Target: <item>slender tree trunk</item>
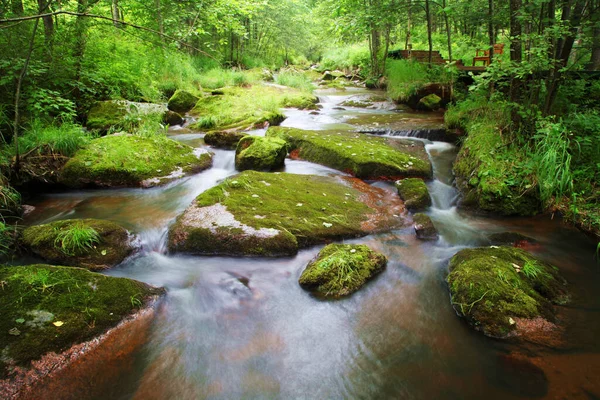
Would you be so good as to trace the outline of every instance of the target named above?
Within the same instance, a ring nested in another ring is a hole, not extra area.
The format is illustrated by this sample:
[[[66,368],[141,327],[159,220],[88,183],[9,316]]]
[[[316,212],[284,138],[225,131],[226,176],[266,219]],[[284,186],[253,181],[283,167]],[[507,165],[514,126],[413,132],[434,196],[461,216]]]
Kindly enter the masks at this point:
[[[15,101],[14,105],[15,113],[14,117],[13,138],[15,149],[15,159],[14,170],[18,175],[20,167],[20,156],[18,139],[19,139],[20,114],[19,109],[20,97],[22,84],[27,72],[33,49],[36,34],[39,23],[39,19],[36,19],[34,25],[33,31],[30,39],[28,51],[23,68],[17,80],[15,94]]]
[[[446,0],[443,0],[442,6],[444,10],[444,15],[445,27],[447,36],[448,58],[449,62],[452,62],[452,56],[451,35],[451,30],[448,15],[446,11]]]
[[[429,0],[425,0],[425,11],[427,23],[427,27],[428,47],[429,50],[428,63],[430,67],[432,63],[432,32],[430,7],[430,2]]]
[[[161,35],[165,34],[164,33],[163,20],[161,6],[161,1],[159,0],[155,0],[155,5],[157,16],[158,30]],[[164,41],[164,37],[161,36],[161,40]]]
[[[522,59],[522,43],[521,36],[522,32],[521,27],[521,23],[519,17],[519,13],[522,6],[522,0],[510,0],[510,35],[511,39],[510,48],[510,59],[512,63],[517,64],[521,63]],[[511,78],[510,97],[511,101],[517,102],[520,96],[520,81],[516,78]]]
[[[408,47],[411,43],[411,33],[412,13],[412,7],[411,0],[408,0],[407,5],[408,9],[406,34],[405,49],[407,51]]]
[[[493,0],[488,0],[488,23],[489,49],[489,59],[490,65],[493,60],[494,55],[494,51],[495,37],[493,20],[494,18],[494,13]]]
[[[113,21],[115,28],[119,28],[120,26],[119,22],[120,18],[118,0],[112,0],[111,8]]]
[[[53,37],[54,33],[54,22],[52,16],[43,17],[44,30],[45,36],[45,42],[48,47],[52,46]],[[41,14],[45,13],[48,9],[50,5],[52,0],[37,0],[38,6],[38,13]]]
[[[592,30],[592,40],[591,57],[590,62],[588,65],[588,70],[600,70],[600,0],[596,0],[593,5],[591,12],[592,14],[591,21],[593,25]]]

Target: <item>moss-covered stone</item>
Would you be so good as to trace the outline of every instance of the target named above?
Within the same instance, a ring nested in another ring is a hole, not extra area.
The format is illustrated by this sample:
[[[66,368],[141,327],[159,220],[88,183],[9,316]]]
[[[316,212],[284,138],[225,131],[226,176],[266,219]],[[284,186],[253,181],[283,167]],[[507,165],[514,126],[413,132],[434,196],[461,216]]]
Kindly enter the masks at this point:
[[[163,123],[170,126],[182,125],[185,120],[179,113],[169,110],[164,114],[163,119]]]
[[[374,251],[364,245],[330,244],[323,248],[314,260],[309,263],[299,278],[300,285],[306,289],[313,290],[321,295],[328,297],[336,297],[348,295],[357,291],[370,279],[382,270],[387,263],[386,257],[382,254]]]
[[[105,132],[112,128],[116,130],[121,129],[126,125],[132,125],[132,121],[126,121],[130,116],[135,115],[139,118],[143,116],[158,115],[158,120],[162,120],[164,114],[166,113],[167,109],[164,105],[148,103],[139,103],[121,100],[100,101],[94,104],[88,113],[86,126],[90,130]]]
[[[184,114],[192,109],[200,98],[191,93],[184,90],[177,90],[169,100],[167,105],[169,110],[182,114]]]
[[[236,149],[239,141],[248,134],[242,132],[228,131],[214,131],[206,133],[204,139],[205,143],[212,146],[216,148],[231,149]]]
[[[428,215],[421,213],[417,213],[413,215],[414,227],[417,238],[421,240],[438,240],[439,236],[438,232],[433,223],[431,219]]]
[[[48,224],[32,226],[25,229],[22,234],[21,242],[24,248],[48,262],[63,265],[82,267],[93,271],[106,269],[115,266],[121,262],[134,251],[132,238],[128,231],[114,222],[94,219],[75,219],[52,222]],[[81,246],[74,249],[62,246],[62,238],[68,234],[75,235],[83,230],[93,229],[97,235],[97,240],[86,242],[80,239]]]
[[[566,282],[559,274],[558,269],[539,260],[523,250],[517,248],[494,246],[490,247],[460,250],[450,261],[447,281],[450,289],[453,306],[459,316],[464,317],[471,326],[489,336],[496,337],[505,337],[519,334],[519,321],[541,318],[554,322],[555,316],[552,304],[563,304],[568,301]]]
[[[170,228],[168,244],[170,250],[202,254],[278,256],[295,254],[298,248],[343,238],[359,237],[369,233],[390,229],[404,225],[400,217],[403,207],[399,199],[396,204],[388,192],[365,184],[357,179],[246,171],[238,175],[227,179],[217,186],[199,195],[192,204],[176,221]]]
[[[431,199],[427,187],[423,181],[423,180],[416,178],[405,178],[407,179],[400,180],[395,183],[398,193],[404,202],[407,209],[414,211],[423,210],[430,206],[431,206]]]
[[[456,178],[456,185],[462,195],[460,206],[468,208],[476,208],[484,211],[502,215],[535,215],[543,209],[536,180],[532,173],[524,171],[522,167],[525,163],[526,155],[519,147],[505,142],[500,127],[503,123],[498,121],[483,119],[470,122],[466,128],[468,135],[464,141],[454,164],[453,171]]]
[[[339,105],[346,107],[364,108],[368,108],[373,106],[373,102],[372,101],[364,100],[346,100]]]
[[[285,118],[280,109],[287,107],[306,109],[314,109],[318,100],[314,95],[294,89],[281,86],[271,86],[258,84],[250,87],[228,87],[221,90],[222,94],[217,96],[208,96],[200,99],[190,114],[198,117],[197,123],[190,124],[190,128],[206,132],[218,130],[234,130],[239,131],[271,125],[279,125]]]
[[[74,345],[91,339],[105,332],[136,311],[151,297],[162,294],[163,290],[150,287],[146,284],[129,279],[109,277],[78,268],[43,265],[39,264],[26,266],[0,266],[0,273],[0,354],[0,377],[9,377],[14,366],[28,367],[31,362],[50,352],[60,353]]]
[[[437,110],[441,107],[442,99],[438,95],[434,94],[430,94],[423,97],[419,100],[417,109],[427,111],[433,111]]]
[[[212,160],[212,154],[204,150],[193,148],[162,136],[147,137],[120,135],[112,135],[93,140],[87,147],[77,152],[73,158],[68,161],[61,172],[61,183],[71,187],[94,187],[137,186],[148,187],[163,184],[189,173],[201,171],[211,166]]]
[[[287,141],[291,156],[331,167],[351,174],[362,179],[379,179],[390,180],[413,176],[425,178],[430,178],[432,173],[431,166],[422,142],[405,139],[374,137],[346,131],[309,131],[291,128],[273,127],[267,131],[267,137],[278,137]]]
[[[278,138],[251,136],[246,136],[239,141],[236,151],[235,162],[236,169],[240,171],[249,170],[267,171],[279,169],[283,167],[285,158],[287,154],[287,147],[285,141]]]

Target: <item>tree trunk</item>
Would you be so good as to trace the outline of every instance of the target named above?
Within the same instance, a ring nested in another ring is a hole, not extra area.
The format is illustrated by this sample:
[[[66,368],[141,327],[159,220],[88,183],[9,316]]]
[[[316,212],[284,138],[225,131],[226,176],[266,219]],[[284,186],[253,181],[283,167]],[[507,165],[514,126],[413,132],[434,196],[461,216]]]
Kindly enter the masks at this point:
[[[75,36],[76,40],[74,48],[73,56],[75,60],[74,69],[74,81],[79,82],[81,78],[81,73],[84,54],[87,41],[87,29],[88,25],[87,18],[82,16],[77,16],[75,23]],[[86,13],[89,7],[88,0],[77,0],[77,13]],[[80,97],[79,87],[77,84],[74,89],[74,96],[77,102]]]
[[[12,13],[18,16],[23,15],[24,11],[23,2],[22,0],[12,0],[11,3],[11,9]]]
[[[519,64],[522,60],[522,43],[521,36],[522,32],[521,27],[521,23],[518,15],[522,6],[522,0],[510,0],[510,35],[511,39],[510,46],[510,59],[512,64]],[[519,79],[513,77],[511,80],[510,89],[510,101],[517,102],[520,96],[521,83]]]
[[[494,52],[495,37],[493,20],[494,16],[493,0],[488,0],[488,23],[489,49],[489,63],[493,62]]]
[[[111,8],[113,21],[115,28],[119,28],[120,26],[119,22],[120,18],[118,0],[112,0]]]
[[[430,7],[430,2],[429,0],[425,0],[425,11],[427,23],[427,27],[428,47],[429,50],[428,63],[430,67],[432,63],[432,32]]]
[[[449,62],[452,62],[452,57],[451,36],[451,29],[450,27],[448,15],[446,11],[446,0],[443,0],[442,6],[443,8],[445,25],[447,37],[448,57]]]
[[[47,46],[51,47],[54,34],[54,21],[52,16],[43,17],[44,30],[45,38],[45,42]],[[38,14],[42,14],[47,12],[52,0],[37,0],[38,6]]]
[[[161,35],[163,35],[164,34],[163,21],[162,13],[161,8],[161,4],[160,0],[155,0],[155,5],[157,16],[158,30]],[[163,40],[164,42],[164,38],[161,36],[161,40]]]
[[[407,5],[408,9],[406,34],[405,49],[406,50],[408,49],[411,44],[411,33],[412,13],[412,9],[411,0],[408,0]]]

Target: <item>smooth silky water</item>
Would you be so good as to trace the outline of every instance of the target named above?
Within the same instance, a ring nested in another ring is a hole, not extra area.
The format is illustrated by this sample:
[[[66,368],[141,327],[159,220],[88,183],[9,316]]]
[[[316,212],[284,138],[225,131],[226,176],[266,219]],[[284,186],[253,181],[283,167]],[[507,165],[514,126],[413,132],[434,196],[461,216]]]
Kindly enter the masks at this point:
[[[168,225],[201,193],[235,172],[233,151],[216,150],[213,168],[158,188],[85,191],[44,195],[32,204],[37,208],[24,222],[31,224],[69,218],[100,218],[113,220],[138,233],[143,250],[106,274],[131,278],[167,288],[167,294],[159,308],[146,345],[134,355],[120,379],[100,389],[99,399],[233,399],[237,398],[286,399],[511,399],[552,396],[558,391],[569,398],[595,398],[591,393],[600,394],[595,379],[600,368],[598,337],[600,330],[600,276],[592,242],[580,233],[548,218],[491,219],[469,214],[456,208],[458,194],[453,187],[451,166],[458,150],[449,143],[424,141],[434,168],[434,179],[428,183],[433,203],[428,212],[441,234],[439,242],[418,242],[410,225],[396,231],[345,241],[349,243],[364,243],[385,254],[389,260],[386,270],[353,296],[335,301],[318,300],[299,287],[297,280],[305,265],[316,255],[322,246],[302,250],[296,257],[271,259],[167,255],[165,244]],[[561,350],[502,342],[484,337],[467,326],[452,310],[445,281],[448,259],[459,249],[485,244],[486,232],[518,231],[540,241],[529,251],[559,266],[570,283],[574,302],[561,313],[571,322],[568,332],[569,347]],[[343,100],[361,91],[320,91],[322,108],[317,116],[305,111],[289,110],[283,125],[306,129],[354,129],[344,122],[351,116],[370,113],[402,117],[402,113],[388,110],[336,109]],[[286,173],[325,175],[341,173],[309,162],[286,160]],[[202,134],[182,134],[174,130],[171,137],[194,146],[203,146]],[[529,357],[533,363],[512,363],[510,353]],[[388,190],[395,190],[389,182],[372,183]],[[552,366],[542,370],[532,364]],[[252,134],[264,135],[264,130]]]

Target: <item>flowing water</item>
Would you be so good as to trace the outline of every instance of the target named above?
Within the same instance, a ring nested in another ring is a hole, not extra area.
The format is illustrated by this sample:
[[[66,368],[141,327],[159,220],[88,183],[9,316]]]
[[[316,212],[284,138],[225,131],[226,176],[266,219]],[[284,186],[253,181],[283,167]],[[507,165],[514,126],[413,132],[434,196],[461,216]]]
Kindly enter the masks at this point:
[[[302,250],[296,257],[272,259],[187,256],[166,254],[165,241],[168,224],[198,195],[234,172],[234,151],[215,150],[214,166],[206,171],[159,188],[86,191],[40,196],[26,224],[43,223],[58,219],[91,217],[115,220],[138,234],[143,251],[106,274],[131,278],[168,288],[143,349],[130,356],[130,364],[117,380],[96,390],[98,399],[239,399],[443,399],[600,398],[600,385],[596,380],[600,367],[600,295],[600,267],[595,263],[593,243],[580,233],[546,217],[491,220],[456,209],[458,195],[452,184],[451,166],[458,150],[452,144],[423,140],[434,167],[434,179],[428,184],[434,205],[427,211],[442,235],[437,242],[418,242],[411,227],[346,242],[367,244],[389,258],[387,269],[353,296],[335,301],[318,300],[300,288],[297,280],[304,267],[322,246]],[[461,248],[485,244],[487,233],[516,230],[539,241],[530,251],[558,266],[571,284],[573,303],[559,314],[568,322],[568,345],[555,348],[509,343],[489,339],[469,328],[453,311],[444,279],[449,258]],[[317,116],[306,111],[288,110],[283,125],[307,129],[356,129],[352,121],[365,121],[366,116],[395,123],[394,129],[382,133],[402,136],[402,124],[408,121],[406,132],[414,132],[415,119],[428,129],[439,123],[439,116],[406,114],[386,109],[339,109],[341,101],[366,91],[324,91],[319,94],[323,108]],[[286,160],[285,172],[322,175],[341,173],[309,162]],[[172,137],[194,146],[203,146],[202,134],[181,134],[173,130]],[[391,183],[376,182],[377,186],[393,190]]]

